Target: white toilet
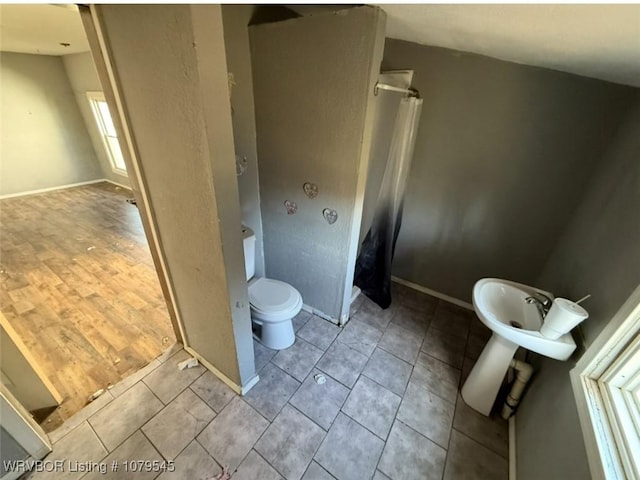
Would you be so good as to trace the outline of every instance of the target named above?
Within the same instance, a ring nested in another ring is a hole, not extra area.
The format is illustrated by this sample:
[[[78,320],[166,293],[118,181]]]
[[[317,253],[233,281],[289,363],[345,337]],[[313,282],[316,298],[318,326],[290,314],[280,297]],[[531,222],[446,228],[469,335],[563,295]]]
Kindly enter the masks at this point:
[[[295,336],[291,319],[301,311],[303,303],[300,293],[292,286],[284,282],[266,278],[253,278],[255,273],[255,234],[249,227],[242,226],[246,273],[249,282],[248,289],[252,322],[254,326],[254,337],[269,349],[280,350],[290,347],[295,342]]]

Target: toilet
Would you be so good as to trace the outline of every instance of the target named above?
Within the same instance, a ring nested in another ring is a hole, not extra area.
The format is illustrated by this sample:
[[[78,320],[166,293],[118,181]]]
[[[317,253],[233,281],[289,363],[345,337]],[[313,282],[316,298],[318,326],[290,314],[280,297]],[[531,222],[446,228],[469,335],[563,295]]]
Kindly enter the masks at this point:
[[[255,272],[255,243],[256,239],[254,233],[249,227],[242,227],[246,274],[249,283],[248,288],[251,316],[254,329],[254,336],[261,343],[270,349],[279,350],[290,347],[295,342],[295,337],[292,320],[301,310],[303,303],[300,293],[292,286],[284,282],[266,278],[254,278]]]

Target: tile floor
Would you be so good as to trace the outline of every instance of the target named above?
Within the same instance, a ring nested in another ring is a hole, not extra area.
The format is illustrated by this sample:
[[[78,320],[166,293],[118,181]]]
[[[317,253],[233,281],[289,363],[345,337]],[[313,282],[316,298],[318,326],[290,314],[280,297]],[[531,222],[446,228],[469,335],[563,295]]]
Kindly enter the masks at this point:
[[[107,462],[106,475],[99,471],[38,474],[34,477],[76,478],[209,479],[228,465],[233,479],[403,479],[508,479],[508,442],[507,423],[498,417],[485,418],[465,405],[458,390],[490,334],[469,311],[395,284],[394,306],[384,311],[363,297],[354,302],[351,321],[343,329],[302,311],[295,319],[296,344],[280,353],[255,344],[256,364],[262,380],[244,397],[238,396],[202,366],[178,372],[176,364],[189,356],[178,344],[139,372],[117,385],[50,435],[55,448],[48,458],[74,462]],[[123,460],[174,461],[174,472],[124,472]],[[110,469],[113,460],[120,461],[117,473]],[[315,376],[322,375],[327,381],[317,384]]]

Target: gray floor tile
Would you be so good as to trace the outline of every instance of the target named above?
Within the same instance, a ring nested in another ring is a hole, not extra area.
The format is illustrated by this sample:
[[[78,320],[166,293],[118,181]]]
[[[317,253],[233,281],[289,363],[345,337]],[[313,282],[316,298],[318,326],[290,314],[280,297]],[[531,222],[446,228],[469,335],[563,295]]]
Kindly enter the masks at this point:
[[[283,407],[299,387],[300,383],[282,370],[271,363],[263,368],[260,374],[260,381],[243,397],[245,401],[251,405],[270,421],[273,421]]]
[[[228,465],[231,472],[236,469],[268,426],[269,422],[241,398],[236,396],[202,432],[197,438],[198,442],[205,448],[220,465]]]
[[[255,364],[256,372],[259,373],[264,366],[268,364],[268,363],[278,352],[277,350],[273,350],[266,347],[260,343],[255,340],[253,341],[254,347]]]
[[[508,458],[508,422],[495,414],[491,417],[487,417],[475,411],[464,402],[461,395],[458,395],[454,420],[454,428],[496,453],[504,458]]]
[[[440,301],[437,298],[411,288],[406,288],[401,291],[399,302],[403,305],[416,310],[422,311],[430,315],[434,313]]]
[[[378,469],[394,480],[440,480],[445,466],[446,451],[431,441],[400,422],[396,421],[393,426],[379,464]]]
[[[356,422],[340,412],[315,456],[315,460],[326,470],[339,480],[359,480],[370,479],[373,475],[384,446],[384,442]]]
[[[190,389],[187,389],[142,427],[143,432],[165,459],[174,460],[178,455],[204,428],[215,416],[215,412]]]
[[[414,383],[410,382],[408,386],[396,418],[442,447],[446,449],[448,445],[455,409],[455,405],[424,389],[419,387]]]
[[[144,367],[131,375],[127,377],[108,390],[114,398],[119,396],[142,379],[156,368],[162,364],[158,359],[154,359],[154,360]]]
[[[177,366],[180,362],[192,357],[188,352],[182,350],[174,355],[142,380],[165,405],[176,397],[195,380],[205,372],[205,368],[200,365],[193,368],[187,368],[180,371]]]
[[[475,315],[473,308],[468,308],[461,306],[455,304],[444,300],[440,300],[437,307],[437,310],[446,314],[456,316],[462,317],[471,318]]]
[[[373,478],[373,480],[390,480],[390,478],[378,470],[377,470]]]
[[[323,351],[311,344],[300,338],[297,338],[294,344],[289,348],[279,351],[272,360],[273,363],[298,380],[302,382],[307,377],[309,373],[323,354]]]
[[[462,313],[458,311],[453,311],[446,308],[442,308],[443,302],[441,302],[431,322],[430,327],[446,332],[452,335],[458,336],[466,339],[469,332],[471,319],[470,316],[470,312]]]
[[[62,438],[91,416],[109,404],[114,398],[111,393],[108,391],[66,420],[64,422],[59,428],[48,434],[49,438],[52,443],[56,443]]]
[[[340,332],[342,330],[338,326],[317,316],[313,315],[304,326],[297,332],[297,336],[303,339],[321,349],[326,350]]]
[[[294,326],[294,331],[296,332],[305,325],[309,321],[312,316],[312,314],[306,311],[302,310],[292,319],[293,328]]]
[[[28,477],[35,479],[47,478],[66,479],[76,479],[81,477],[86,473],[83,471],[78,472],[77,464],[90,464],[102,460],[108,453],[94,432],[86,421],[75,428],[58,442],[54,446],[52,453],[46,457],[46,461],[52,464],[58,461],[63,461],[64,470],[54,472],[56,473],[44,472]]]
[[[471,331],[469,334],[465,351],[465,357],[468,357],[474,360],[477,360],[486,345],[487,340],[476,334]]]
[[[430,391],[452,403],[456,403],[460,374],[460,370],[422,352],[421,352],[417,360],[411,377],[411,381],[416,383],[417,385]]]
[[[444,480],[457,480],[461,479],[470,480],[507,480],[509,476],[508,469],[508,461],[475,441],[454,429],[451,435],[451,439],[444,476]]]
[[[349,393],[349,389],[329,376],[324,374],[326,381],[322,384],[318,384],[315,380],[314,376],[320,373],[318,369],[314,369],[291,399],[290,403],[326,430],[328,430],[347,397]]]
[[[476,361],[472,359],[465,356],[463,362],[462,370],[461,374],[460,383],[460,389],[461,389],[469,375]]]
[[[412,366],[405,362],[381,349],[377,348],[370,357],[362,373],[389,390],[399,395],[403,395],[405,389],[410,377],[412,370]]]
[[[382,331],[386,329],[394,314],[394,310],[388,309],[383,310],[371,301],[369,299],[365,299],[358,311],[353,317],[353,320],[358,320],[377,329],[377,330]]]
[[[200,444],[194,439],[178,456],[174,462],[174,470],[163,473],[158,477],[158,480],[174,480],[197,479],[208,479],[220,473],[222,469]]]
[[[157,399],[145,384],[140,382],[115,399],[98,412],[89,418],[89,422],[107,449],[111,452],[136,430],[139,428],[163,408],[163,404]]]
[[[466,345],[466,338],[461,337],[430,327],[427,332],[422,347],[422,351],[457,368],[461,368],[463,362],[464,352]]]
[[[158,471],[140,471],[140,465],[144,465],[148,461],[151,465],[155,461],[160,466],[166,463],[141,431],[137,431],[101,462],[107,467],[104,473],[97,469],[83,477],[83,480],[121,479],[126,480],[132,479],[139,480],[151,480],[158,476]],[[112,467],[117,464],[117,468]]]
[[[364,376],[361,376],[354,387],[341,410],[366,428],[377,435],[384,440],[388,434],[401,401],[400,397],[381,386]]]
[[[378,345],[378,347],[412,364],[414,364],[422,343],[423,337],[392,323],[388,327]]]
[[[215,376],[212,372],[207,371],[192,384],[189,388],[194,392],[212,408],[216,412],[220,412],[237,394],[221,380]]]
[[[357,351],[367,356],[370,356],[382,336],[382,331],[381,331],[354,318],[346,324],[343,330],[337,338],[338,341],[347,345]]]
[[[233,474],[233,480],[281,480],[283,477],[258,454],[253,449],[243,461],[239,467],[236,473]]]
[[[316,462],[312,462],[309,466],[307,470],[301,480],[334,480],[334,477],[331,475],[318,464]]]
[[[339,342],[335,342],[327,351],[317,364],[318,368],[343,384],[350,388],[354,385],[359,375],[367,363],[368,357]]]
[[[400,306],[392,319],[392,323],[412,332],[419,336],[424,336],[430,323],[431,315],[429,315],[423,311],[415,310],[404,306]]]
[[[357,298],[353,301],[352,302],[350,306],[350,317],[352,317],[359,310],[363,303],[365,299],[365,295],[362,293],[360,293]]]
[[[268,428],[254,448],[265,459],[283,475],[289,480],[297,480],[301,478],[308,466],[325,435],[325,431],[301,413],[288,404]]]

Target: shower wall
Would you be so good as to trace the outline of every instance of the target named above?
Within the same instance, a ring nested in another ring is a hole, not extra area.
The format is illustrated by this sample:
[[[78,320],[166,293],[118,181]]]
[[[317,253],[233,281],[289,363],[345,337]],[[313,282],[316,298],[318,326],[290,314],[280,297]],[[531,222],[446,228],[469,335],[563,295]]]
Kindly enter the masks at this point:
[[[222,5],[222,15],[228,73],[232,75],[231,96],[233,131],[235,152],[243,161],[244,172],[237,177],[242,220],[243,224],[252,228],[256,235],[255,270],[258,277],[264,276],[264,256],[262,240],[262,224],[260,212],[255,116],[248,25],[257,7],[253,5],[228,5]]]
[[[260,188],[266,276],[288,282],[300,291],[306,305],[336,322],[347,321],[355,259],[358,244],[372,126],[373,90],[380,68],[384,43],[384,11],[375,7],[360,7],[250,27],[253,69]],[[316,184],[319,192],[316,198],[309,198],[302,189],[305,182]],[[323,209],[336,210],[338,217],[332,225],[323,216]],[[296,214],[287,214],[285,201],[297,204]]]

